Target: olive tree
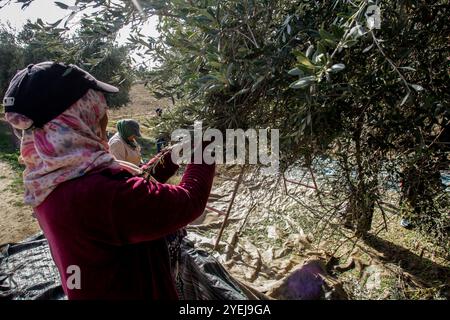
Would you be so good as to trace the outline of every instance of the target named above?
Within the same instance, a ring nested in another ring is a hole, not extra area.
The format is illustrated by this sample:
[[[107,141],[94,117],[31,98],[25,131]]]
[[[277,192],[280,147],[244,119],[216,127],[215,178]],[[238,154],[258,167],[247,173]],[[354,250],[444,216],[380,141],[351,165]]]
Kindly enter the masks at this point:
[[[149,83],[156,97],[171,97],[176,103],[176,109],[164,123],[168,130],[189,125],[195,120],[202,120],[205,125],[223,130],[229,128],[280,128],[280,146],[283,169],[299,164],[313,172],[319,168],[320,159],[330,160],[335,171],[329,182],[331,200],[345,200],[346,206],[343,223],[363,237],[370,230],[374,209],[380,205],[383,187],[399,188],[404,213],[427,231],[432,230],[440,240],[448,238],[448,198],[440,179],[440,170],[448,168],[449,152],[448,139],[449,135],[448,40],[448,6],[445,0],[422,1],[418,0],[389,1],[345,0],[323,1],[297,0],[272,1],[266,0],[213,0],[169,1],[155,0],[125,1],[77,0],[73,8],[61,2],[55,4],[70,11],[70,16],[84,13],[84,20],[102,25],[104,33],[113,34],[125,24],[133,27],[129,40],[134,47],[144,49],[146,58],[153,59],[157,66],[147,72]],[[159,17],[158,29],[160,36],[154,39],[143,36],[141,27],[153,14]],[[17,0],[26,6],[33,0]],[[319,192],[318,197],[328,196]]]

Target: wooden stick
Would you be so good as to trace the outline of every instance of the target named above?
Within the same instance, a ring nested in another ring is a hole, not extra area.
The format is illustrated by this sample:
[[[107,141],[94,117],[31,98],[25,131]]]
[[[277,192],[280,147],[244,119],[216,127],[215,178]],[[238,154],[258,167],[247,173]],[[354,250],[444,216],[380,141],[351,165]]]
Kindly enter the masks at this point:
[[[253,204],[249,210],[248,211],[245,217],[243,222],[239,228],[238,233],[239,236],[242,232],[249,216],[252,211],[253,211],[256,206],[256,204]]]
[[[223,233],[225,227],[227,223],[231,209],[233,204],[239,187],[242,181],[243,176],[245,168],[245,166],[243,166],[240,173],[237,181],[234,188],[231,200],[230,201],[225,217],[220,230],[213,249],[214,250],[218,249],[217,248]]]
[[[387,223],[386,216],[385,212],[378,200],[376,200],[376,202],[382,213],[383,220],[386,233],[388,231],[388,227]]]
[[[309,165],[309,171],[314,185],[314,189],[318,191],[318,187],[316,181],[314,173],[312,169],[311,165]]]
[[[315,189],[317,194],[318,200],[320,204],[324,209],[325,207],[322,201],[320,193],[318,186],[316,182],[315,176],[312,168],[310,164],[309,166],[309,170],[314,186]]]
[[[213,207],[207,205],[206,208],[207,210],[217,213],[219,215],[226,215],[226,213],[220,210]]]
[[[287,178],[284,178],[285,181],[295,184],[308,188],[312,189],[317,190],[317,187],[316,186],[312,186],[299,182],[291,180]]]

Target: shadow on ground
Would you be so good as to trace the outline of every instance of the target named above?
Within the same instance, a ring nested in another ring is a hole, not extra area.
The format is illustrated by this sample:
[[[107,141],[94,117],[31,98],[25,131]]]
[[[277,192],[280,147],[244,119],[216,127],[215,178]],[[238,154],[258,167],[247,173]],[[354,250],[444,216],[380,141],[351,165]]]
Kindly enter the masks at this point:
[[[420,256],[403,247],[383,239],[375,235],[368,234],[365,240],[365,243],[382,254],[379,258],[383,263],[392,263],[397,265],[407,272],[415,277],[427,286],[438,286],[442,287],[441,293],[448,298],[450,297],[450,268],[445,267],[426,258]]]

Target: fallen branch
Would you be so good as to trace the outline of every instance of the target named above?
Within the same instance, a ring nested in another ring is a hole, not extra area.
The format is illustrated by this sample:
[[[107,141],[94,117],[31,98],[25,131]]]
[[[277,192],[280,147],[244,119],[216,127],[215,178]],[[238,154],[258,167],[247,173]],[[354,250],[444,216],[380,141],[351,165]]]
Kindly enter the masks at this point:
[[[309,170],[314,186],[315,189],[317,194],[318,200],[323,209],[324,207],[325,209],[324,203],[323,205],[322,199],[320,193],[320,191],[316,182],[315,176],[312,168],[310,164],[309,166]]]
[[[242,181],[243,175],[245,170],[245,166],[243,166],[240,173],[234,189],[233,192],[232,197],[229,204],[225,217],[220,230],[214,246],[213,250],[216,250],[217,248],[223,233],[225,227],[227,223],[235,198],[240,185]]]
[[[385,231],[388,231],[387,221],[386,220],[386,216],[385,212],[383,208],[380,204],[378,200],[376,200],[377,204],[380,209],[382,213],[383,220],[385,228]]]
[[[207,205],[206,208],[207,210],[218,213],[219,217],[221,215],[226,215],[226,213],[220,210],[214,208]]]
[[[303,184],[303,183],[291,180],[285,177],[283,177],[285,182],[287,181],[288,182],[302,186],[308,188],[312,189],[317,190],[315,186],[311,186],[306,184]]]

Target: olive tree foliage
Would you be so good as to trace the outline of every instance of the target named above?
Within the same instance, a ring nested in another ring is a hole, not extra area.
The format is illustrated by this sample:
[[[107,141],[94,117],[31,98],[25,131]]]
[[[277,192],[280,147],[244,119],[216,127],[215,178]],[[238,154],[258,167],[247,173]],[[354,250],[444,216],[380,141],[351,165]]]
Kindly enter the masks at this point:
[[[78,0],[75,7],[69,7],[60,1],[55,4],[68,10],[70,15],[84,15],[83,20],[101,25],[107,33],[113,34],[123,25],[131,25],[130,42],[136,47],[144,48],[146,58],[155,62],[157,67],[140,73],[146,74],[156,97],[171,97],[176,103],[176,109],[163,123],[167,130],[191,125],[194,120],[202,120],[205,126],[222,129],[233,128],[279,128],[282,170],[294,165],[317,171],[324,161],[331,161],[334,173],[328,177],[328,193],[317,193],[323,199],[345,202],[344,223],[363,237],[370,229],[375,208],[381,206],[384,190],[399,188],[402,213],[426,232],[445,242],[449,229],[448,198],[440,179],[440,170],[448,168],[449,144],[448,30],[448,6],[445,0],[352,1],[340,0],[283,0],[196,0],[184,1],[140,0],[134,1]],[[141,26],[153,15],[159,16],[158,30],[161,35],[155,39],[142,36]],[[374,15],[380,13],[381,25],[379,29]],[[25,6],[33,0],[16,0]]]

